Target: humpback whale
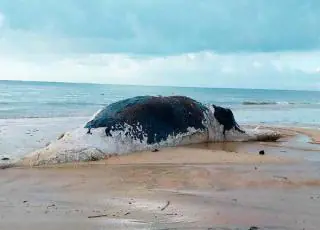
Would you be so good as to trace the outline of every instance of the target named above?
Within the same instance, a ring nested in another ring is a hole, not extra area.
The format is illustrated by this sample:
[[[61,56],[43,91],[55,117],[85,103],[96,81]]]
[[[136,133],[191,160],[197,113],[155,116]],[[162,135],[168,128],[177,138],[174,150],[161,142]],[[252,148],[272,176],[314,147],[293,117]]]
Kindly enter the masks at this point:
[[[116,154],[127,154],[131,152],[156,149],[196,143],[230,141],[274,141],[280,138],[280,134],[271,130],[259,129],[243,129],[237,122],[231,109],[222,107],[217,105],[205,105],[189,97],[183,96],[150,96],[138,96],[121,100],[110,104],[100,110],[85,124],[80,128],[66,132],[63,136],[46,147],[38,150],[32,153],[23,159],[28,161],[32,165],[37,165],[78,161],[85,161],[101,159],[109,155]]]
[[[126,124],[130,127],[123,135],[130,135],[132,138],[142,140],[146,134],[148,144],[152,144],[166,140],[168,136],[180,133],[186,133],[188,128],[192,128],[203,131],[206,129],[204,122],[205,118],[205,113],[209,112],[208,107],[188,97],[182,96],[169,96],[165,97],[159,96],[141,96],[130,98],[113,103],[102,110],[91,120],[85,126],[88,130],[87,134],[91,134],[91,129],[104,127],[107,136],[112,136],[111,132],[117,130],[125,130]],[[223,134],[225,137],[225,132],[235,128],[235,130],[244,133],[237,123],[231,110],[220,106],[212,105],[214,109],[214,116],[219,123],[223,126]]]

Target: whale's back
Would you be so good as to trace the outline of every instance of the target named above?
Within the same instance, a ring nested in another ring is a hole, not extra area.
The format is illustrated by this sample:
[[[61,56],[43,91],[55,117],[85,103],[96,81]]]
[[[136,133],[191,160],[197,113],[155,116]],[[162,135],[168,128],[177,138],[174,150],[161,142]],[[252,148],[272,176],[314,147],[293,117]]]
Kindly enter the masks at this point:
[[[186,133],[190,128],[199,129],[206,129],[203,123],[204,117],[204,113],[207,109],[204,105],[190,98],[183,96],[170,96],[166,97],[144,96],[140,96],[118,101],[107,106],[102,110],[90,121],[84,127],[90,129],[105,127],[107,136],[111,135],[112,131],[119,130],[124,130],[126,125],[131,127],[127,130],[127,134],[142,140],[147,135],[147,141],[149,144],[165,140],[170,135],[181,133]]]

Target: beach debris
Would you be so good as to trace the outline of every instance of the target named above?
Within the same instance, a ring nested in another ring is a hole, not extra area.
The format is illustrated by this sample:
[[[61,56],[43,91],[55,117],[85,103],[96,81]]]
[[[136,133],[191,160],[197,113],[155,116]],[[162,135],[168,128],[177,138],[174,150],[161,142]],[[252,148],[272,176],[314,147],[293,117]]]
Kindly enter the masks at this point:
[[[108,217],[110,215],[106,214],[100,214],[102,215],[98,215],[88,216],[89,219],[96,218],[104,217]],[[117,215],[121,215],[120,214],[118,211],[116,214],[112,214],[112,217],[116,217]],[[126,216],[130,214],[131,214],[131,212],[127,212],[122,215]],[[99,213],[101,211],[94,211],[95,213]]]
[[[169,213],[165,215],[169,216],[177,216],[179,214],[177,213]]]
[[[65,133],[63,133],[59,135],[57,139],[58,140],[62,139],[64,137]]]
[[[54,204],[50,204],[52,205],[48,205],[47,208],[47,209],[50,208],[57,206]]]
[[[88,216],[89,219],[94,218],[107,217],[108,217],[108,214],[102,214],[102,215]],[[114,214],[113,216],[115,216]]]
[[[7,161],[11,159],[7,157],[6,157],[1,158],[2,161]]]
[[[153,149],[152,152],[158,152],[160,150],[156,149]]]
[[[160,209],[162,210],[160,211],[164,211],[170,204],[170,201],[167,201],[166,205]]]
[[[272,177],[285,180],[288,180],[288,178],[284,176],[278,176],[276,175]]]
[[[257,170],[258,169],[255,165],[254,169]]]
[[[255,226],[251,226],[248,230],[258,230],[259,228]]]
[[[259,155],[265,155],[265,151],[264,150],[260,150],[259,153]]]

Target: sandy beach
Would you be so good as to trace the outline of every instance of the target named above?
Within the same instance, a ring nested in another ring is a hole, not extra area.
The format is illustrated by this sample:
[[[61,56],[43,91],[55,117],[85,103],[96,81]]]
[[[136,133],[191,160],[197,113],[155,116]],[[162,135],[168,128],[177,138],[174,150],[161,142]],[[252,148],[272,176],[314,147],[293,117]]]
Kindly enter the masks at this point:
[[[43,1],[37,0],[0,0],[0,230],[246,230],[320,230],[320,0],[228,0],[92,0]]]
[[[102,161],[59,165],[48,167],[27,167],[11,168],[0,171],[0,230],[55,229],[267,229],[319,229],[320,221],[318,217],[320,213],[320,182],[319,171],[320,151],[319,144],[320,130],[284,127],[272,128],[281,130],[286,136],[276,143],[211,143],[164,149],[157,152],[143,152],[122,156],[115,156]],[[50,119],[32,119],[2,120],[0,128],[1,136],[0,143],[1,155],[6,155],[12,151],[16,151],[16,157],[43,146],[63,132],[75,127],[85,121],[85,118],[73,119],[61,118],[46,124]],[[257,153],[263,149],[266,154],[262,156]]]

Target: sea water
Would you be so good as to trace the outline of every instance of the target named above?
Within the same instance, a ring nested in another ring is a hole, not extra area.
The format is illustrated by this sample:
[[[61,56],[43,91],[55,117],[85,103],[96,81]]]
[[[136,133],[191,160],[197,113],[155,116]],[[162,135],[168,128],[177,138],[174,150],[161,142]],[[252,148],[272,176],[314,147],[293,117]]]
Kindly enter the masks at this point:
[[[183,95],[191,97],[205,104],[214,104],[231,108],[239,124],[262,124],[303,126],[307,127],[320,128],[320,91],[302,91],[280,90],[212,88],[196,88],[157,86],[138,86],[90,84],[57,83],[39,82],[0,81],[0,119],[31,118],[66,117],[90,117],[98,110],[109,104],[118,100],[140,95]]]

